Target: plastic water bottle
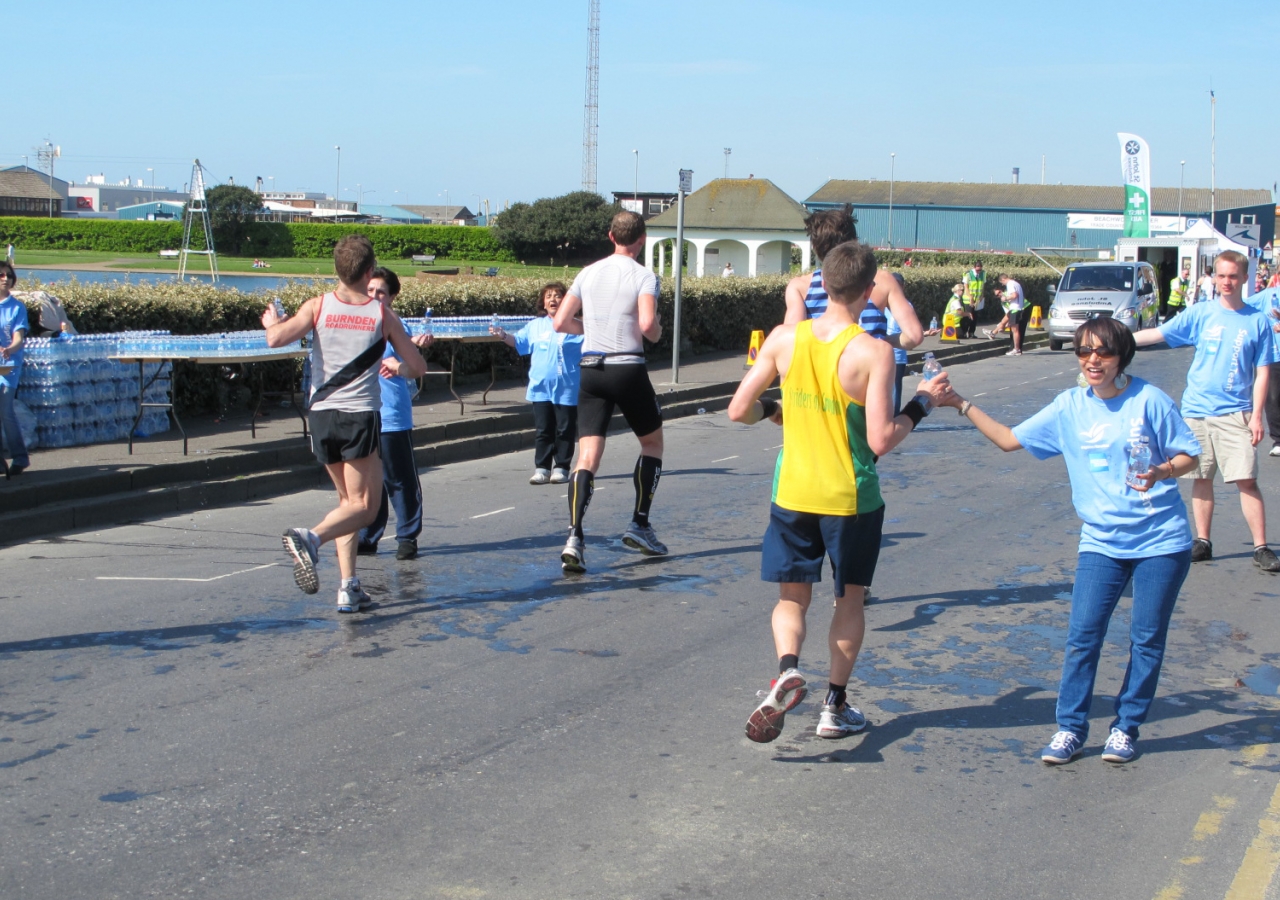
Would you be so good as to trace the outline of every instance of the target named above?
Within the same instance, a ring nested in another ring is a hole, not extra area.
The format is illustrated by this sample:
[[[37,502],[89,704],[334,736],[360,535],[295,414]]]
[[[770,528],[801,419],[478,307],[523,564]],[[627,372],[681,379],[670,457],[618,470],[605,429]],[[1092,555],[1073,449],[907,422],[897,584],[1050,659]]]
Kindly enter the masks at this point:
[[[1126,478],[1126,483],[1132,487],[1138,487],[1142,485],[1144,475],[1150,470],[1151,451],[1146,438],[1142,438],[1141,443],[1130,445],[1128,453],[1128,462]]]
[[[432,327],[432,309],[428,307],[425,311],[425,335],[430,336],[433,334]]]
[[[279,319],[283,320],[287,317],[287,313],[283,304],[279,297],[275,297],[272,301],[271,305]]]
[[[931,380],[942,372],[942,367],[932,352],[925,353],[922,375],[925,380]]]
[[[939,325],[937,316],[935,314],[930,321],[929,330],[933,331],[938,329]]]

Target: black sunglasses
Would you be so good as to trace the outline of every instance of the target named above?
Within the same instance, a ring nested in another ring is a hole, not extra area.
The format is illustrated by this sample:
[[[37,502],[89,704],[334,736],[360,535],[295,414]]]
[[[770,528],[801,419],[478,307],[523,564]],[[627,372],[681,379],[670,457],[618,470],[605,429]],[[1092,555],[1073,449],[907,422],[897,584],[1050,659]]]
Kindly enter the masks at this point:
[[[1108,359],[1116,357],[1119,353],[1116,349],[1104,344],[1095,347],[1085,346],[1078,346],[1074,348],[1075,355],[1079,358],[1083,359],[1088,358],[1091,354],[1095,354],[1101,359]]]

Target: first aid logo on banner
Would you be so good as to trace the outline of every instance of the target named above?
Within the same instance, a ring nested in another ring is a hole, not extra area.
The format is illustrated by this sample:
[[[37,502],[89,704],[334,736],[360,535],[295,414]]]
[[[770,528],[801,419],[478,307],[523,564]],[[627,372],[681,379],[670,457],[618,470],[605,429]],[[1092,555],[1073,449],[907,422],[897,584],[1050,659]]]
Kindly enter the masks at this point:
[[[1118,133],[1121,149],[1122,180],[1125,187],[1124,225],[1123,234],[1127,237],[1149,237],[1151,227],[1150,206],[1149,149],[1147,143],[1139,136],[1126,133]]]

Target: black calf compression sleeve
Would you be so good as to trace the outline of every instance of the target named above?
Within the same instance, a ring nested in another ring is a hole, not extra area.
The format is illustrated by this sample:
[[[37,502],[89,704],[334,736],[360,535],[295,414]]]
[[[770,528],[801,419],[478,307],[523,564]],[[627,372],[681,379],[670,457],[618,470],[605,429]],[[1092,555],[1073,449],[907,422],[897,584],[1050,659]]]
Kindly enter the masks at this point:
[[[653,496],[656,491],[661,474],[661,459],[641,455],[638,459],[633,476],[633,480],[636,492],[636,506],[633,516],[633,521],[642,526],[648,525],[648,518]]]
[[[570,510],[570,522],[572,533],[579,537],[583,537],[582,523],[585,512],[590,502],[593,491],[594,479],[594,474],[587,470],[580,469],[573,472],[570,480],[568,497]]]

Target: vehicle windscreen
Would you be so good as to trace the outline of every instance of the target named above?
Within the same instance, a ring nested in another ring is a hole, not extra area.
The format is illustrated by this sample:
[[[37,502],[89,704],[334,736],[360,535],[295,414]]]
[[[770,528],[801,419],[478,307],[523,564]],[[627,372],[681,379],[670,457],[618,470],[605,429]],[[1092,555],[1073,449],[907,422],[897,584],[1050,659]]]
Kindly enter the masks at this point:
[[[1131,292],[1133,285],[1133,268],[1128,266],[1088,266],[1086,267],[1069,267],[1065,272],[1060,290],[1065,292],[1072,291],[1104,291]]]

